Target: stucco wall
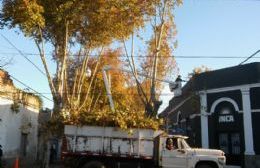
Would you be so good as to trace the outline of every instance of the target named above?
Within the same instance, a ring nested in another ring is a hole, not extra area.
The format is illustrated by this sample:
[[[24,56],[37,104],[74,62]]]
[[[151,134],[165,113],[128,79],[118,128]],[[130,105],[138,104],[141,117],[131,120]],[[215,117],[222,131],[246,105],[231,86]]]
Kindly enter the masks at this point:
[[[14,112],[10,109],[11,105],[13,102],[4,98],[0,98],[0,120],[1,118],[0,125],[0,142],[3,147],[4,154],[4,158],[13,158],[17,156],[29,158],[31,160],[32,160],[36,159],[37,145],[37,138],[38,122],[38,118],[39,110],[31,108],[25,107],[22,105],[20,105],[19,110],[19,112]],[[27,135],[26,155],[24,156],[21,155],[21,137],[22,133],[28,134]]]

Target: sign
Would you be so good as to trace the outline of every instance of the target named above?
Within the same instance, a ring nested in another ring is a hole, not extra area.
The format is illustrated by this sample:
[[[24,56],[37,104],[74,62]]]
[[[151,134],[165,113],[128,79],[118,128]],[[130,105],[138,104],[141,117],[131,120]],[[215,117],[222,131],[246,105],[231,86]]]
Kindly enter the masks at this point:
[[[226,115],[222,116],[219,116],[219,121],[218,119],[219,123],[227,123],[234,122],[234,116],[232,115]]]

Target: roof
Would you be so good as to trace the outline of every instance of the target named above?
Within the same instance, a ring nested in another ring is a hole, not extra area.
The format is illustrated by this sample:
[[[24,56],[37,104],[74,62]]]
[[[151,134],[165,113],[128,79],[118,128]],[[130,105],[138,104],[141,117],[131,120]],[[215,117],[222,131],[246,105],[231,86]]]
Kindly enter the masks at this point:
[[[247,84],[260,83],[260,62],[256,62],[252,63],[246,64],[221,69],[202,73],[194,76],[193,83],[193,89],[197,91],[218,88],[234,86],[243,85]],[[186,84],[189,85],[190,81]]]
[[[33,93],[29,92],[16,88],[8,72],[0,68],[0,97],[5,99],[9,99],[14,101],[18,101],[20,103],[24,105],[29,106],[36,109],[40,109],[42,105],[42,101],[40,97],[37,95]]]

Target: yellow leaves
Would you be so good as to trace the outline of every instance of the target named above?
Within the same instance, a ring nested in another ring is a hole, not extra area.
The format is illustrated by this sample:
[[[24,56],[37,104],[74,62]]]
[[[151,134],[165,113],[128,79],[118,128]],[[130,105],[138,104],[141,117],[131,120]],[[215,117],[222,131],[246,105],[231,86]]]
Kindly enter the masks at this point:
[[[39,27],[44,27],[45,25],[45,20],[42,15],[44,11],[43,7],[42,6],[38,4],[36,0],[16,0],[12,1],[4,1],[3,4],[3,14],[0,21],[9,22],[12,27],[14,27],[18,26],[25,34],[26,35],[30,36],[35,33]]]
[[[112,6],[110,11],[112,11],[110,12],[114,14],[119,12],[119,11],[116,7]]]
[[[80,125],[89,125],[108,126],[112,126],[119,127],[123,129],[128,130],[131,128],[147,128],[158,129],[160,124],[159,120],[152,118],[147,118],[144,111],[144,107],[140,100],[135,87],[131,87],[125,84],[129,80],[129,76],[120,71],[112,70],[109,71],[111,83],[112,84],[111,88],[114,101],[116,108],[116,112],[112,112],[110,109],[108,99],[105,90],[104,85],[101,74],[97,74],[97,87],[93,87],[92,96],[96,96],[100,93],[102,93],[100,98],[97,100],[98,102],[94,108],[90,108],[89,112],[89,105],[87,102],[85,110],[78,112],[77,116],[71,117],[65,122]],[[100,69],[105,65],[110,65],[114,67],[122,67],[123,63],[120,58],[121,51],[119,49],[115,50],[105,50],[100,63]],[[95,64],[95,60],[94,58],[90,60],[89,68],[93,68]],[[71,110],[71,114],[75,114],[75,112]],[[81,95],[84,97],[84,94]]]
[[[183,5],[183,0],[176,0],[176,2],[178,6]]]
[[[137,111],[117,110],[116,112],[106,111],[99,111],[83,112],[79,112],[79,114],[77,114],[81,117],[77,120],[75,118],[71,117],[67,120],[64,122],[67,123],[79,125],[84,125],[103,126],[107,126],[120,127],[121,129],[125,129],[125,130],[133,128],[147,128],[157,130],[162,123],[162,121],[158,119],[154,118],[150,118],[146,117],[145,113],[141,111]]]
[[[120,39],[124,37],[128,37],[134,30],[134,29],[144,25],[144,17],[147,13],[148,8],[153,7],[152,3],[144,1],[128,0],[112,0],[108,1],[102,0],[62,0],[64,1],[56,0],[3,0],[3,8],[2,12],[3,16],[1,19],[3,25],[8,25],[12,27],[18,26],[23,32],[26,35],[35,37],[35,31],[38,26],[44,28],[45,36],[44,36],[47,40],[52,39],[54,42],[59,43],[63,37],[64,21],[69,21],[70,32],[69,33],[69,39],[76,37],[78,43],[87,44],[91,44],[92,47],[97,47],[109,44],[115,39]]]
[[[189,76],[189,78],[191,78],[195,75],[197,75],[201,73],[211,71],[211,69],[204,65],[199,66],[201,67],[195,67],[192,72],[188,74]]]
[[[195,74],[199,74],[203,72],[207,72],[210,71],[210,68],[206,67],[208,66],[203,65],[199,67],[195,67],[193,70],[194,75]]]
[[[3,9],[2,13],[4,17],[0,19],[4,24],[13,27],[18,26],[26,35],[34,37],[36,36],[35,31],[38,26],[44,29],[44,37],[47,40],[51,40],[56,44],[62,43],[64,36],[64,29],[65,21],[69,21],[69,40],[74,39],[77,43],[86,44],[94,48],[109,44],[114,40],[125,39],[131,35],[133,31],[144,26],[145,24],[145,18],[152,15],[158,1],[159,0],[151,0],[147,1],[141,0],[61,0],[3,0]]]

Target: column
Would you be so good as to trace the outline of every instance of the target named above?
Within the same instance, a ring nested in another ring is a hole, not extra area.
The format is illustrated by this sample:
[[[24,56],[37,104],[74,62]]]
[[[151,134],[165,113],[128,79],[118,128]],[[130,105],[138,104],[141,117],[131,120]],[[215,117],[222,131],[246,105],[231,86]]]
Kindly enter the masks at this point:
[[[249,88],[243,88],[242,90],[241,88],[242,95],[243,113],[243,117],[244,131],[245,149],[245,155],[253,155],[255,154],[254,150],[253,141],[252,121],[251,111],[250,96]]]
[[[209,148],[209,144],[208,129],[208,117],[206,109],[207,111],[207,96],[206,92],[200,92],[200,99],[201,109],[200,107],[201,113],[201,137],[202,147],[205,148]]]

